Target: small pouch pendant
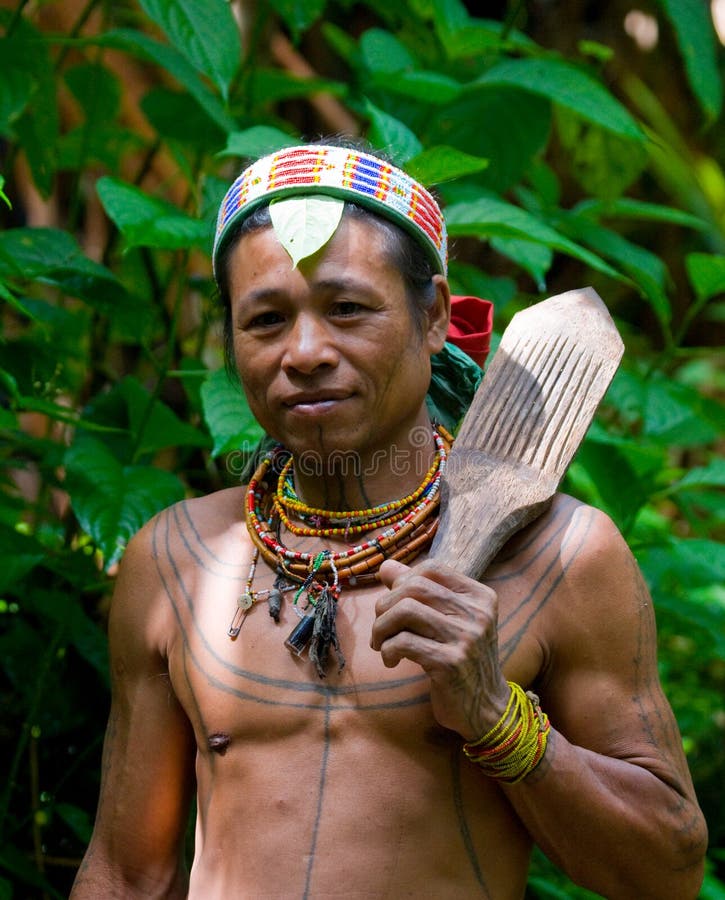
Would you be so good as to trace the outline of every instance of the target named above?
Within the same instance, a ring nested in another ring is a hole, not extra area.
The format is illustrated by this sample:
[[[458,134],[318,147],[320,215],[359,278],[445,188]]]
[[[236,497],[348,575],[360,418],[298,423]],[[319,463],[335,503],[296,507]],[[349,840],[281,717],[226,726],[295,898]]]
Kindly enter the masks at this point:
[[[314,624],[314,614],[308,614],[301,619],[292,631],[284,643],[287,648],[297,656],[301,656],[306,647],[312,635]]]
[[[273,618],[275,622],[279,622],[282,600],[282,592],[277,588],[275,587],[271,589],[268,598],[268,607],[269,615]]]

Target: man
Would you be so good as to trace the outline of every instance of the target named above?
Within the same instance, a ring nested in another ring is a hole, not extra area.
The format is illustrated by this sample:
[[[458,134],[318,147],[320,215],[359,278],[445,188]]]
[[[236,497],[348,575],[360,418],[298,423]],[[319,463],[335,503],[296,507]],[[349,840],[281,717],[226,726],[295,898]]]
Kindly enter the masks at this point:
[[[232,187],[221,209],[213,264],[227,310],[228,340],[251,410],[278,446],[263,457],[249,484],[176,505],[156,517],[130,543],[119,575],[110,624],[113,693],[96,827],[73,897],[335,897],[522,898],[534,841],[577,882],[609,898],[695,898],[700,884],[706,837],[672,714],[658,684],[652,602],[623,539],[605,516],[561,494],[536,522],[511,539],[479,584],[424,556],[435,529],[438,487],[451,439],[429,419],[425,401],[433,356],[443,351],[450,315],[444,221],[433,198],[402,171],[357,150],[322,145],[285,149],[250,166]],[[188,879],[182,861],[186,822],[196,785],[194,862]]]

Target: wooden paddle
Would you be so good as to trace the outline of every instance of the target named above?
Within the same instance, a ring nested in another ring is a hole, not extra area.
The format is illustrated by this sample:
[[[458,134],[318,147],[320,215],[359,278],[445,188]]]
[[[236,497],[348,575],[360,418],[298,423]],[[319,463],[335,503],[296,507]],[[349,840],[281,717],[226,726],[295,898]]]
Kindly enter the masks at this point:
[[[440,524],[429,554],[472,578],[479,579],[500,548],[514,533],[537,517],[549,505],[572,459],[617,368],[625,347],[602,300],[592,288],[585,288],[554,296],[516,314],[502,336],[501,342],[466,415],[451,452],[442,481]]]

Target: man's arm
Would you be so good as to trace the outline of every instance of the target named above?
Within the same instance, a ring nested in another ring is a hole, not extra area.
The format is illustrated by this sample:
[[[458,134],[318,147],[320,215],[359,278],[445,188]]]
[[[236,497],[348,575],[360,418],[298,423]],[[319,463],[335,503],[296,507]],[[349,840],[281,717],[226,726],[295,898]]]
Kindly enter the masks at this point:
[[[688,900],[698,895],[706,846],[706,826],[696,802],[673,714],[661,690],[657,673],[654,618],[650,598],[629,549],[606,517],[591,509],[579,506],[570,523],[566,547],[578,547],[562,565],[566,571],[543,619],[548,661],[536,687],[553,726],[544,759],[523,781],[502,788],[535,841],[575,881],[613,900],[620,898]],[[501,671],[497,639],[497,599],[494,592],[438,565],[411,570],[386,562],[383,577],[392,592],[381,600],[372,640],[389,666],[405,656],[420,663],[431,677],[431,701],[438,720],[470,741],[479,738],[500,719],[510,692]]]
[[[190,724],[170,685],[165,648],[174,624],[153,567],[148,525],[131,541],[122,562],[112,603],[109,630],[112,688],[112,702],[103,753],[101,790],[94,832],[71,895],[74,900],[120,897],[186,898],[188,879],[183,862],[183,843],[193,788],[195,746]]]

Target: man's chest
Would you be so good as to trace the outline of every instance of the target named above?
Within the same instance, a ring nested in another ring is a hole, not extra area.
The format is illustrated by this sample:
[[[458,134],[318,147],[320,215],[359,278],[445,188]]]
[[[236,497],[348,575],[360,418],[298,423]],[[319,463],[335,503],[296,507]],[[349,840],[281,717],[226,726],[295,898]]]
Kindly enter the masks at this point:
[[[220,733],[245,742],[259,737],[291,739],[295,734],[323,733],[331,727],[350,736],[383,730],[387,740],[398,740],[401,734],[422,733],[436,726],[430,711],[428,677],[419,665],[406,659],[390,670],[383,665],[381,654],[370,647],[377,598],[388,589],[380,585],[342,591],[337,607],[337,632],[345,666],[340,670],[333,650],[325,679],[319,679],[305,650],[299,655],[286,648],[285,641],[308,612],[304,592],[295,599],[296,590],[284,591],[278,623],[270,616],[265,592],[274,586],[274,575],[263,567],[257,567],[254,587],[260,599],[246,612],[237,603],[247,588],[248,570],[243,561],[236,569],[187,566],[185,574],[179,569],[174,588],[168,592],[178,626],[170,644],[169,667],[174,689],[194,725],[200,747],[204,747],[212,735]],[[542,666],[536,594],[524,576],[507,570],[494,579],[500,602],[499,637],[504,676],[528,686],[534,682]],[[235,617],[240,633],[233,639],[229,634],[229,626]]]

